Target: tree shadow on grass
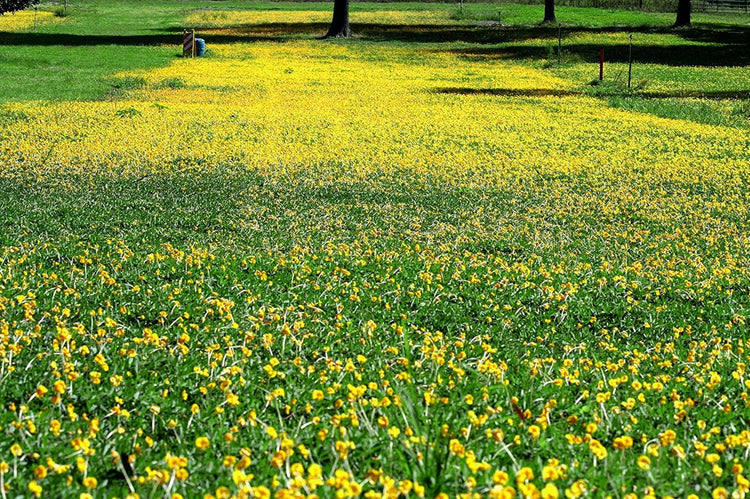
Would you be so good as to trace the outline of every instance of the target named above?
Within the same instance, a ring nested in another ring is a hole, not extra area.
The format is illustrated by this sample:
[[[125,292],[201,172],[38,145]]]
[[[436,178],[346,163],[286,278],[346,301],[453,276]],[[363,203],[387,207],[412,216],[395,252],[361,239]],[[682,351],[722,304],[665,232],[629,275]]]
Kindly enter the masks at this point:
[[[734,45],[727,46],[705,45],[652,45],[646,46],[634,45],[632,51],[633,62],[644,64],[655,64],[669,66],[734,67],[750,66],[750,49]],[[500,45],[496,47],[473,47],[449,49],[448,52],[473,60],[545,60],[550,58],[550,48],[554,46],[550,40],[549,45]],[[616,44],[609,43],[567,44],[563,41],[562,47],[566,58],[582,62],[597,63],[601,49],[605,50],[605,63],[627,63],[629,59],[629,46],[626,39],[622,43]]]
[[[583,95],[581,91],[572,90],[556,89],[533,88],[529,89],[501,88],[479,88],[457,87],[441,87],[433,90],[433,92],[440,94],[469,95],[485,95],[511,97],[547,97],[551,96],[556,97],[578,96]]]
[[[182,45],[182,33],[145,35],[81,35],[62,33],[32,33],[0,32],[0,46],[92,46],[107,45],[130,46],[147,46]],[[218,34],[212,39],[212,43],[236,43],[254,41],[258,39],[274,41],[281,41],[288,40],[288,38],[274,40],[267,37],[257,37],[257,39],[243,35]]]
[[[440,43],[461,42],[483,44],[500,42],[498,30],[479,26],[451,24],[447,25],[408,25],[398,24],[356,23],[352,25],[353,39],[381,42]],[[51,46],[55,45],[70,46],[114,45],[139,46],[173,45],[182,43],[182,32],[169,33],[170,29],[156,29],[154,35],[81,35],[62,33],[34,33],[0,32],[0,45],[37,46]],[[325,34],[329,23],[264,23],[262,24],[244,25],[221,28],[210,28],[196,29],[196,34],[215,44],[222,44],[261,41],[282,42],[297,38],[319,37]]]
[[[628,33],[636,34],[633,55],[634,61],[672,66],[750,66],[750,27],[738,26],[722,26],[709,29],[699,28],[674,30],[652,26],[630,27],[611,26],[597,28],[583,27],[563,28],[563,51],[574,59],[586,62],[597,62],[600,49],[605,48],[605,60],[609,62],[628,62]],[[352,30],[355,40],[425,44],[462,43],[481,45],[477,47],[447,48],[449,52],[475,60],[516,59],[548,59],[551,49],[556,48],[558,28],[538,25],[501,27],[457,24],[433,24],[411,25],[401,24],[353,23]],[[0,46],[45,46],[49,45],[76,46],[107,45],[135,46],[182,45],[182,32],[173,32],[173,26],[155,30],[154,35],[80,35],[61,33],[22,33],[0,32]],[[215,29],[205,28],[197,30],[198,35],[204,37],[209,44],[223,44],[262,41],[269,42],[286,42],[294,39],[319,37],[325,33],[329,23],[264,23]],[[662,33],[673,34],[691,43],[685,44],[651,45],[639,44],[637,33],[647,34]],[[602,43],[566,43],[566,38],[575,34],[608,35]],[[622,42],[612,43],[612,33],[622,33]],[[541,40],[532,44],[524,43],[531,40]]]
[[[481,88],[459,87],[440,87],[431,90],[435,93],[453,95],[484,95],[508,97],[558,97],[583,96],[602,97],[597,95],[588,93],[584,90],[554,89],[534,88],[526,89],[504,88]],[[620,96],[630,96],[648,99],[695,98],[717,100],[740,99],[750,99],[750,90],[726,91],[691,91],[677,90],[670,92],[627,91],[623,89]]]

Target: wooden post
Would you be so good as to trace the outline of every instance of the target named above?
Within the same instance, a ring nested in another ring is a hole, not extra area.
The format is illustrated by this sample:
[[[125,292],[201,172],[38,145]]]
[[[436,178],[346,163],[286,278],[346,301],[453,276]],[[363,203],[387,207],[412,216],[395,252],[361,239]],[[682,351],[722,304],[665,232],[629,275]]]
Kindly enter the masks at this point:
[[[599,81],[603,81],[603,76],[604,56],[604,48],[600,49],[600,56],[599,60],[600,64]]]

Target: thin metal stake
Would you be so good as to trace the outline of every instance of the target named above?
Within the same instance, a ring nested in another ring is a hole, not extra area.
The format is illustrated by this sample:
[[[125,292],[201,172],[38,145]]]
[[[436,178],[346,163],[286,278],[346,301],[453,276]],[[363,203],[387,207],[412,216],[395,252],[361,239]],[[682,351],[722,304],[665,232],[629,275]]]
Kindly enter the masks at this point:
[[[631,88],[632,65],[632,44],[633,36],[631,33],[629,36],[629,58],[628,79],[628,83],[626,87]]]
[[[558,22],[558,65],[562,64],[561,63],[561,28],[562,24]]]

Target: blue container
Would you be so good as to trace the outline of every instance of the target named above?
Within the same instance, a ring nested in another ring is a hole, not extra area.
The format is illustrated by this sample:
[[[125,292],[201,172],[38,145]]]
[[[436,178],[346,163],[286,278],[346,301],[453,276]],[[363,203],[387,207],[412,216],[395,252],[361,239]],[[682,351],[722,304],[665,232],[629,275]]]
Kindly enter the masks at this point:
[[[206,44],[204,39],[200,38],[196,38],[195,40],[196,50],[196,55],[198,56],[202,56],[205,54]]]

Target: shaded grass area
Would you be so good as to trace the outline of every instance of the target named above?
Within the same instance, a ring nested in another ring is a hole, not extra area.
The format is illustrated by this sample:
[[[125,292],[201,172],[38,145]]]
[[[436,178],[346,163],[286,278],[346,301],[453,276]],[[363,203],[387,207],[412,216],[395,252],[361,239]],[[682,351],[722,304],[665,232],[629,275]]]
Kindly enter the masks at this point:
[[[361,181],[333,180],[325,184],[308,178],[303,172],[281,179],[258,172],[226,167],[206,174],[192,170],[164,175],[65,177],[23,182],[3,177],[0,182],[5,198],[0,207],[0,246],[15,246],[33,234],[43,239],[60,240],[70,235],[84,236],[90,244],[105,244],[108,240],[121,239],[137,252],[154,250],[165,240],[176,246],[242,247],[273,251],[289,251],[298,246],[316,248],[333,243],[347,243],[361,231],[374,231],[379,235],[370,242],[384,250],[399,245],[406,239],[414,243],[452,246],[488,254],[501,254],[523,260],[533,252],[542,255],[567,251],[609,253],[611,242],[586,237],[591,227],[609,226],[624,229],[617,237],[629,238],[627,226],[662,234],[671,222],[640,208],[634,200],[627,217],[600,213],[585,207],[610,203],[609,191],[596,185],[600,180],[584,174],[538,174],[520,190],[512,184],[503,188],[481,189],[443,185],[405,169],[395,176],[374,172]],[[652,185],[647,197],[668,188],[709,205],[724,198],[725,193],[710,185],[679,180],[673,185]],[[585,223],[571,222],[565,210],[554,211],[546,193],[562,189],[579,203]],[[716,214],[726,226],[745,226],[748,221],[728,213]],[[478,218],[484,221],[483,230],[475,233],[470,222]],[[648,246],[628,246],[636,254],[649,251]],[[686,205],[679,214],[687,219],[694,216]],[[548,244],[538,245],[540,239],[550,239]],[[642,181],[636,173],[632,181]],[[398,216],[405,212],[414,216]]]

